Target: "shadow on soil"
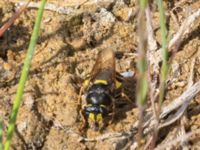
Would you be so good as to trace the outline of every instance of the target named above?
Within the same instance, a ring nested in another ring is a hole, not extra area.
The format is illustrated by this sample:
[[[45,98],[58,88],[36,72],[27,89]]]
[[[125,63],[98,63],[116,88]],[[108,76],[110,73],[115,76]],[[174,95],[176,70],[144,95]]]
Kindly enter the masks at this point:
[[[124,82],[124,93],[128,98],[128,99],[125,97],[121,97],[116,103],[116,111],[114,123],[117,123],[126,118],[127,118],[127,117],[126,113],[131,110],[135,107],[136,107],[135,98],[136,85],[136,81],[135,77],[131,77],[133,78],[126,78]]]

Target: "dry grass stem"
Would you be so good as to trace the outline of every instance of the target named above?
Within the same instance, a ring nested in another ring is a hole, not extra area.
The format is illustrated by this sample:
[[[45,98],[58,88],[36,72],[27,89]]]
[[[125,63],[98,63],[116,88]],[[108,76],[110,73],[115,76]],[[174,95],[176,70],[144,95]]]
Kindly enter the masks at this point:
[[[187,107],[188,103],[189,105],[194,96],[196,96],[200,91],[200,81],[199,81],[193,85],[188,89],[180,96],[174,100],[169,104],[161,109],[161,113],[159,117],[161,119],[162,119],[168,115],[173,111],[179,108],[175,114],[174,114],[172,118],[170,116],[169,120],[165,121],[165,123],[161,124],[159,127],[159,129],[169,125],[174,122],[178,119],[180,118],[180,117]],[[145,134],[152,130],[154,125],[155,125],[156,121],[154,117],[152,117],[146,121],[144,126],[145,126],[144,134]]]
[[[196,57],[192,59],[190,69],[191,67],[190,72],[190,74],[188,80],[187,89],[191,87],[192,86],[194,82],[193,83],[194,75],[194,70],[196,59]]]
[[[196,57],[192,59],[191,63],[190,76],[189,74],[187,89],[191,87],[192,86],[194,82],[193,83],[194,75],[194,69],[196,68],[194,68],[196,60]],[[186,113],[187,115],[187,110],[184,111],[186,112],[182,115],[185,115],[181,118],[181,122],[180,133],[179,131],[180,135],[180,136],[184,136],[186,134],[185,125],[186,123],[187,125],[187,117]],[[188,140],[186,139],[181,142],[181,146],[183,150],[188,150]],[[189,105],[188,103],[184,104],[187,105],[187,104]]]
[[[173,111],[178,108],[180,109],[172,116],[173,117],[168,118],[168,120],[164,123],[160,125],[159,124],[159,129],[160,129],[167,126],[171,124],[181,117],[190,103],[194,96],[196,96],[200,91],[200,81],[199,81],[185,91],[181,96],[177,98],[172,102],[166,106],[161,110],[161,113],[159,118],[162,119],[168,115]],[[155,117],[151,117],[151,119],[148,119],[145,123],[144,128],[145,126],[144,134],[145,134],[152,130],[154,125],[156,121],[153,118]],[[191,66],[195,65],[194,64],[194,62],[193,62]],[[137,124],[137,123],[138,122],[134,123]],[[193,74],[192,72],[191,74]]]
[[[175,23],[176,28],[179,28],[180,24],[179,26],[179,22],[172,9],[170,12],[169,12],[172,19]]]
[[[20,15],[21,15],[22,11],[23,13],[29,4],[30,2],[30,0],[29,1],[24,3],[15,13],[4,25],[0,28],[0,38],[4,33],[14,22]]]
[[[175,50],[176,52],[176,50],[179,46],[183,39],[186,34],[190,33],[190,32],[192,28],[193,25],[194,27],[195,22],[200,16],[200,9],[199,9],[192,14],[184,21],[179,29],[170,41],[168,47],[170,49],[171,49],[175,46],[176,47]]]
[[[153,51],[157,50],[158,46],[157,48],[157,43],[155,39],[154,32],[152,24],[152,17],[150,9],[148,5],[147,6],[146,10],[145,8],[146,20],[146,24],[148,39],[148,53],[151,51],[155,52]]]
[[[83,137],[79,138],[79,141],[84,142],[93,142],[98,141],[109,140],[115,138],[122,139],[126,139],[131,137],[135,134],[134,133],[129,131],[130,132],[121,132],[107,133],[100,136],[98,136],[94,138],[85,138]]]
[[[45,7],[45,10],[47,10],[59,13],[59,14],[68,15],[72,14],[77,12],[77,9],[80,8],[80,7],[88,2],[89,2],[89,0],[85,0],[85,1],[79,4],[72,6],[58,6],[52,3],[47,3]],[[30,5],[29,3],[28,8],[38,9],[39,7],[39,3],[37,2],[30,2]],[[18,2],[17,4],[16,2],[16,7],[19,7],[25,4],[25,2]],[[96,3],[98,3],[98,1],[96,2],[95,0],[94,2],[96,6]],[[104,3],[111,3],[108,1],[106,2]]]
[[[164,107],[163,108],[161,112],[160,118],[163,118],[171,112],[181,106],[185,103],[187,102],[191,102],[191,101],[195,95],[196,96],[200,91],[200,81],[199,81],[196,83],[184,92],[181,96],[177,98],[172,102],[168,105]]]
[[[56,6],[55,4],[47,3],[45,7],[45,10],[47,10],[59,13],[60,14],[68,15],[76,12],[77,10],[76,8],[70,7]],[[40,5],[40,3],[36,2],[30,2],[30,5],[29,3],[28,8],[34,8],[38,9]],[[16,2],[16,7],[19,7],[25,4],[25,2],[18,2],[17,4]]]
[[[190,103],[190,101],[185,101],[185,102],[179,109],[171,118],[170,116],[170,120],[164,121],[166,122],[162,124],[159,126],[159,130],[160,129],[173,123],[176,121],[182,116],[189,105]],[[195,62],[196,58],[193,58],[192,63],[191,61],[191,65],[190,69],[191,67],[190,74],[188,79],[188,83],[187,88],[188,89],[193,85],[194,69]]]
[[[181,25],[179,29],[173,37],[169,42],[168,48],[171,52],[173,48],[173,52],[177,51],[178,47],[180,46],[182,41],[183,41],[183,37],[184,37],[191,32],[192,27],[194,26],[196,21],[199,19],[200,15],[200,9],[196,10],[195,12],[185,19],[185,20]],[[159,73],[159,68],[160,70],[159,64],[161,61],[162,60],[161,55],[161,49],[160,49],[154,53],[152,57],[151,55],[149,59],[151,60],[151,65],[155,73]]]
[[[160,145],[155,148],[155,150],[162,150],[166,148],[167,147],[172,147],[174,144],[174,146],[178,144],[178,143],[186,140],[190,138],[190,137],[200,133],[200,129],[199,129],[192,131],[188,133],[183,136],[179,136],[178,138],[174,139],[171,141]]]
[[[177,98],[172,102],[168,105],[163,108],[160,115],[160,118],[163,118],[168,115],[168,114],[184,104],[188,102],[192,102],[191,101],[195,95],[196,96],[200,91],[200,81],[196,83],[185,91],[181,96]]]
[[[186,135],[186,131],[185,126],[187,124],[186,121],[188,121],[187,117],[187,113],[186,111],[181,119],[180,123],[181,121],[181,124],[179,134],[179,136],[185,136]],[[181,146],[183,150],[188,150],[188,143],[189,145],[188,140],[186,137],[186,139],[181,141]]]
[[[159,124],[158,128],[160,131],[160,129],[170,125],[179,119],[180,119],[180,118],[184,113],[189,104],[188,100],[187,102],[182,105],[177,111],[177,112],[170,117],[166,119],[164,123],[160,124]]]

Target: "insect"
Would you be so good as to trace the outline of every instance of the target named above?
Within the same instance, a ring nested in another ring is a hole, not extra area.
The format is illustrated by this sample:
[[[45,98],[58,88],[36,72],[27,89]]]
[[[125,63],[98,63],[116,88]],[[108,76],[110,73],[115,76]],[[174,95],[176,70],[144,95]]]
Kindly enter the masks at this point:
[[[111,121],[112,122],[115,112],[115,100],[120,94],[122,83],[122,76],[120,76],[120,74],[115,71],[115,55],[113,51],[108,49],[99,52],[95,65],[94,65],[90,75],[89,79],[85,80],[83,86],[80,91],[80,95],[82,95],[82,93],[86,93],[83,96],[79,98],[79,103],[82,107],[80,111],[83,121],[83,128],[87,126],[88,126],[94,130],[97,131],[101,129],[105,126],[107,117],[111,116],[110,122]],[[84,105],[81,105],[82,101],[84,101]]]

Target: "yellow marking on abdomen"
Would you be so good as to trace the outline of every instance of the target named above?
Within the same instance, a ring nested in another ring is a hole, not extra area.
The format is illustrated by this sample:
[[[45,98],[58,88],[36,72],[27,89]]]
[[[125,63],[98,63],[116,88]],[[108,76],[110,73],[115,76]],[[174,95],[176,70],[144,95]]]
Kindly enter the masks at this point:
[[[98,84],[102,84],[107,85],[108,84],[106,80],[95,80],[95,82],[93,83]]]

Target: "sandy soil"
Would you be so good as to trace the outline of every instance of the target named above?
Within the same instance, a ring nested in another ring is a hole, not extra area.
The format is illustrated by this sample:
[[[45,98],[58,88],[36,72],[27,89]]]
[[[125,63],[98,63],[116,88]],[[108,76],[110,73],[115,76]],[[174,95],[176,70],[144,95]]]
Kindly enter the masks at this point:
[[[137,9],[134,0],[118,1],[115,3],[106,0],[97,5],[91,2],[85,4],[74,13],[67,15],[60,14],[52,11],[45,11],[41,27],[40,35],[35,52],[30,73],[29,78],[26,84],[25,92],[18,116],[17,121],[17,129],[13,138],[12,149],[39,149],[48,150],[103,149],[108,150],[124,148],[130,140],[126,138],[113,138],[101,141],[91,142],[80,142],[80,137],[79,128],[81,124],[80,116],[77,111],[77,102],[78,94],[82,81],[91,70],[96,58],[98,51],[107,48],[113,49],[117,54],[117,72],[131,71],[135,72],[136,66],[137,35],[136,32],[136,20],[135,13]],[[4,119],[4,132],[7,126],[20,75],[21,69],[26,53],[37,12],[37,9],[28,8],[4,35],[0,40],[0,114]],[[191,61],[194,57],[197,57],[194,70],[194,81],[200,80],[200,57],[195,55],[200,51],[200,19],[192,31],[184,40],[174,58],[172,62],[172,68],[169,78],[174,81],[169,85],[165,103],[169,103],[175,98],[179,96],[187,87],[187,79],[190,71]],[[110,125],[101,133],[94,132],[89,129],[85,135],[89,138],[93,138],[106,133],[110,133],[128,131],[137,120],[138,112],[135,103],[135,78],[128,81],[126,85],[129,89],[127,93],[133,102],[132,104],[121,98],[122,103],[117,106],[117,112],[115,122]],[[200,7],[199,0],[191,2],[186,2],[180,5],[178,1],[165,3],[169,34],[172,36],[178,30],[180,25],[187,16],[193,11]],[[187,121],[187,131],[192,131],[200,127],[200,112],[199,114],[200,94],[194,98],[188,110]],[[11,2],[0,0],[0,26],[13,14],[15,7],[15,0]],[[156,7],[152,7],[154,31],[159,46],[161,41],[159,23],[159,15]],[[47,3],[52,3],[58,6],[75,6],[79,1],[64,1],[50,0]],[[181,126],[179,121],[170,127],[170,132],[164,135],[160,141],[171,134],[177,134],[177,130]],[[192,149],[199,149],[200,143],[197,136],[188,142],[188,146]],[[175,19],[171,16],[170,11],[178,5],[174,12]]]

